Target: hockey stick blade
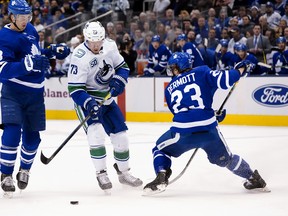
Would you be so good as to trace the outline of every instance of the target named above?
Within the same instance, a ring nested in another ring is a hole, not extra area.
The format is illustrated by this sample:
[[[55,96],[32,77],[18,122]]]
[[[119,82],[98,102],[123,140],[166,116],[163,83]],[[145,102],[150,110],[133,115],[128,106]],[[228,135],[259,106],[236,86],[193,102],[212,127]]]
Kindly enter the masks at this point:
[[[46,165],[52,161],[52,160],[59,152],[68,142],[82,126],[88,121],[92,114],[91,112],[89,115],[87,115],[85,119],[81,121],[81,122],[72,132],[63,142],[50,157],[46,157],[43,153],[41,150],[41,154],[40,159],[42,163]],[[112,89],[111,92],[107,94],[105,98],[99,103],[99,107],[103,105],[105,101],[106,101],[110,98],[113,91]]]

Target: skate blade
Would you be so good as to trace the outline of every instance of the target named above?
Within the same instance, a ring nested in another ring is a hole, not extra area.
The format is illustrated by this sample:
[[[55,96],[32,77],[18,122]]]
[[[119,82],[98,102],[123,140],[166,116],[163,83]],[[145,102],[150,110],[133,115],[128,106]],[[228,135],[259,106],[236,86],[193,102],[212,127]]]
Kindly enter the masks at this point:
[[[145,188],[143,191],[142,197],[143,196],[151,196],[164,192],[166,189],[166,185],[164,184],[159,185],[157,186],[157,190],[153,190],[150,188]]]
[[[111,194],[111,189],[104,189],[103,191],[105,195],[110,196]]]
[[[267,187],[263,187],[265,188],[257,188],[249,190],[247,191],[254,193],[255,192],[256,193],[260,192],[261,193],[268,193],[272,191]]]
[[[5,198],[9,199],[13,198],[13,192],[4,192],[3,194],[3,198]]]

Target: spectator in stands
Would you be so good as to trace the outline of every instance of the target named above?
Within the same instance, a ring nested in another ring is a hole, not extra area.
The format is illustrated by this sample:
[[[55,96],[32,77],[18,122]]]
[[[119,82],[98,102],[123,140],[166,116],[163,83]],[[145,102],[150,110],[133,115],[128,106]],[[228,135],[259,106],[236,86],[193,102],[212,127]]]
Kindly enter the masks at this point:
[[[139,20],[136,22],[138,22],[138,26],[141,31],[144,31],[144,24],[145,22],[149,22],[147,18],[147,14],[145,12],[141,12],[139,15]]]
[[[147,59],[148,61],[149,55],[149,47],[151,43],[153,34],[152,33],[148,34],[150,33],[146,34],[143,41],[140,45],[138,49],[136,50],[138,54],[138,59]]]
[[[262,32],[261,32],[264,36],[266,31],[267,30],[271,27],[268,26],[267,17],[263,16],[260,16],[259,21],[260,27],[261,25]]]
[[[38,33],[40,31],[45,31],[44,26],[41,22],[41,18],[39,17],[35,17],[33,23],[33,25]]]
[[[198,24],[199,25],[195,26],[195,31],[196,35],[199,34],[200,34],[202,38],[208,38],[208,24],[207,24],[204,16],[200,16],[198,19]]]
[[[254,54],[260,63],[261,62],[267,63],[266,58],[266,54],[270,52],[271,50],[271,45],[269,39],[265,36],[261,34],[261,26],[257,24],[255,24],[253,28],[253,36],[247,39],[247,48],[249,52]]]
[[[282,17],[285,13],[285,10],[286,0],[275,0],[275,3],[274,8],[275,12],[278,12]]]
[[[286,20],[287,24],[288,22],[288,3],[286,3],[284,9],[285,7],[285,11],[284,14],[281,18],[281,20]]]
[[[43,49],[47,48],[50,44],[45,38],[45,31],[38,31],[39,39],[39,46],[42,50]]]
[[[156,13],[152,11],[148,11],[146,12],[147,16],[147,20],[149,21],[150,29],[152,32],[155,32],[156,30],[157,23],[160,22],[161,19],[160,19],[156,17]]]
[[[283,19],[279,21],[279,26],[275,29],[279,32],[279,36],[283,36],[284,34],[284,30],[287,26],[287,21]]]
[[[218,37],[217,39],[216,36],[216,30],[215,28],[211,28],[209,29],[208,38],[208,43],[207,48],[214,50],[215,50],[217,46],[219,43]]]
[[[234,47],[235,43],[237,43],[238,42],[243,44],[246,45],[247,39],[246,37],[241,34],[239,27],[233,27],[230,31],[232,35],[232,37],[229,41],[228,46],[228,51],[232,53],[234,53]]]
[[[229,23],[230,17],[228,17],[227,12],[225,9],[221,9],[219,12],[218,22],[221,28],[222,29],[229,26]]]
[[[155,34],[153,33],[155,32],[151,31],[149,22],[147,21],[145,21],[143,25],[143,27],[142,34],[141,32],[143,39],[145,36],[145,35],[149,33],[150,34]]]
[[[254,24],[259,24],[260,12],[259,8],[255,5],[253,5],[250,9],[250,22]]]
[[[248,15],[244,15],[242,18],[242,25],[240,26],[240,30],[243,35],[246,35],[246,32],[252,32],[253,30],[254,23],[251,23],[250,18],[250,16]]]
[[[165,15],[161,21],[164,25],[170,25],[172,20],[173,20],[175,19],[174,12],[172,9],[168,9],[165,11]]]
[[[127,32],[124,36],[123,35],[123,40],[120,44],[120,53],[123,57],[129,68],[130,69],[129,76],[133,76],[137,74],[136,70],[136,66],[135,63],[137,59],[137,53],[134,49],[133,51],[134,41]]]
[[[153,7],[153,12],[155,12],[158,19],[159,18],[160,18],[164,16],[165,12],[165,11],[168,7],[170,4],[170,0],[156,0]]]
[[[106,25],[106,31],[105,31],[106,33],[106,37],[111,39],[115,41],[116,41],[117,35],[116,37],[116,32],[114,24],[112,22],[108,22]]]
[[[160,22],[157,24],[156,31],[155,33],[160,36],[160,40],[162,44],[165,40],[167,36],[167,32],[165,31],[165,27],[163,23]]]
[[[230,37],[229,32],[227,27],[224,27],[221,32],[221,36],[220,39],[225,39],[230,40]]]
[[[193,9],[190,13],[190,15],[191,25],[195,27],[196,26],[198,25],[198,19],[201,15],[200,11],[196,9]]]
[[[267,2],[266,5],[266,13],[263,15],[266,19],[267,17],[268,26],[273,29],[275,29],[278,25],[281,18],[281,16],[278,12],[274,11],[274,4],[271,2]]]
[[[142,33],[140,29],[136,29],[134,35],[133,40],[134,38],[134,45],[133,49],[135,50],[139,49],[139,47],[143,41],[145,39],[142,37]]]

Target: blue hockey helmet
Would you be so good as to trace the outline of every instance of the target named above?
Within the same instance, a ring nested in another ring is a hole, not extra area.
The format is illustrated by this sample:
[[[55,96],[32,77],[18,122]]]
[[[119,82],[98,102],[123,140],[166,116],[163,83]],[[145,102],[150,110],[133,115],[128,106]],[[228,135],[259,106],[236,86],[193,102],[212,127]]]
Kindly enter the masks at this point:
[[[278,37],[276,40],[276,44],[282,43],[286,43],[287,42],[286,38],[281,36],[282,37]]]
[[[8,7],[8,12],[9,16],[11,14],[17,15],[18,14],[31,14],[32,10],[32,9],[28,4],[26,1],[27,0],[10,0]]]
[[[221,38],[220,43],[222,47],[226,47],[227,49],[229,41],[226,39],[222,39]]]
[[[192,65],[191,66],[191,62],[189,54],[184,52],[176,52],[172,54],[172,55],[168,60],[168,65],[167,72],[168,76],[173,76],[173,71],[176,67],[180,73],[185,71],[186,69],[190,69]]]
[[[187,36],[183,33],[179,35],[178,35],[176,39],[178,41],[182,40],[186,40],[187,38]]]
[[[247,46],[245,44],[239,43],[239,45],[237,45],[235,49],[237,50],[235,51],[247,51]]]
[[[160,42],[160,36],[159,35],[155,35],[153,36],[151,41],[154,42]]]

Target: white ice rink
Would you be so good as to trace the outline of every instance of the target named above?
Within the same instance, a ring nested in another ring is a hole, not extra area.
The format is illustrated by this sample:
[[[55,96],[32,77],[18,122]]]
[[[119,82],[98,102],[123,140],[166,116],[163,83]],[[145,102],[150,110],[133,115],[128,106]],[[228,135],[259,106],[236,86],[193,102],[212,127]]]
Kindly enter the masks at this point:
[[[232,152],[241,156],[250,164],[253,169],[257,169],[267,183],[272,193],[249,193],[242,187],[243,179],[230,173],[227,169],[218,167],[209,163],[204,152],[199,150],[186,172],[179,180],[169,186],[165,192],[152,197],[142,197],[142,188],[132,189],[121,185],[118,181],[116,173],[113,167],[112,146],[107,139],[108,173],[113,185],[111,195],[106,195],[98,186],[94,169],[89,154],[89,150],[85,135],[82,129],[77,133],[48,165],[42,164],[40,160],[41,149],[48,158],[56,149],[77,126],[79,121],[56,121],[48,120],[47,125],[47,130],[42,133],[42,143],[32,168],[28,187],[22,193],[17,189],[12,199],[0,197],[0,216],[70,216],[74,215],[85,216],[91,215],[98,216],[111,215],[118,216],[136,216],[140,215],[151,216],[181,215],[202,216],[224,216],[228,215],[239,216],[249,216],[253,215],[266,216],[288,216],[288,127],[256,127],[219,125]],[[146,184],[155,178],[152,163],[152,157],[151,150],[157,138],[169,127],[169,123],[136,123],[128,122],[130,143],[131,171],[134,175],[141,178]],[[185,166],[192,152],[188,152],[181,157],[173,160],[171,179],[175,178]],[[79,201],[79,205],[70,205],[71,200]],[[14,172],[14,179],[19,165],[19,158]]]

